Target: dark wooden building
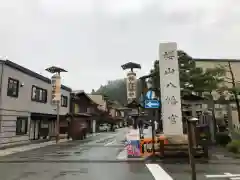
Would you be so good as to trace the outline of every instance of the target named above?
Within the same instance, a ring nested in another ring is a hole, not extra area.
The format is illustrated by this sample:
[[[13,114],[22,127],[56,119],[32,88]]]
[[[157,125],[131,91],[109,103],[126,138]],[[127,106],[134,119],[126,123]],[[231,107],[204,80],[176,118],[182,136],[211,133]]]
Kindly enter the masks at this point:
[[[70,114],[74,116],[81,116],[81,121],[83,121],[86,123],[87,133],[95,133],[97,130],[97,122],[99,119],[100,113],[98,107],[98,105],[83,91],[78,91],[71,94],[70,109]]]

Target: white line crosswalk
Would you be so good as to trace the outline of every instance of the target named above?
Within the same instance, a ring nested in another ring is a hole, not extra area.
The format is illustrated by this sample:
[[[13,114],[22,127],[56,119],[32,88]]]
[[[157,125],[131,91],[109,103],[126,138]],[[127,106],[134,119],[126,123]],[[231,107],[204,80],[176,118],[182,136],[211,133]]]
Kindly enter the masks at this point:
[[[155,179],[156,180],[173,180],[173,179],[160,165],[156,164],[146,164],[147,167]]]

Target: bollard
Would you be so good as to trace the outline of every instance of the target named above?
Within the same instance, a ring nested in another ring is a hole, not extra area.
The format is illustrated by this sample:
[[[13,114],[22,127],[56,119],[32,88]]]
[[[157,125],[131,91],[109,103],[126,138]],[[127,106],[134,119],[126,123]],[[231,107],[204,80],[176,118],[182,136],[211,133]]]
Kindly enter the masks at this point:
[[[164,139],[160,139],[160,153],[161,157],[164,157],[164,146],[165,142]]]
[[[188,128],[188,145],[189,157],[189,161],[191,168],[191,180],[195,180],[197,179],[196,176],[196,170],[195,157],[194,159],[195,154],[196,146],[194,146],[194,143],[196,143],[196,139],[194,138],[196,138],[195,131],[193,131],[194,129],[195,124],[196,126],[196,122],[199,120],[196,118],[191,118],[187,120]]]
[[[204,158],[209,158],[208,147],[207,139],[203,139],[202,142],[203,151],[204,155]]]

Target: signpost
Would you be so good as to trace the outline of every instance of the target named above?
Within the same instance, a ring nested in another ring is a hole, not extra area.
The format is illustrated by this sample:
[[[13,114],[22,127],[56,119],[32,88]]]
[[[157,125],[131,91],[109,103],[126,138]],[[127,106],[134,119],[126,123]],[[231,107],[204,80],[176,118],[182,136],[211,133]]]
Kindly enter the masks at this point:
[[[152,128],[152,154],[153,158],[156,154],[155,153],[155,145],[154,147],[155,141],[155,120],[153,120],[154,114],[153,116],[154,112],[154,111],[158,110],[160,106],[160,104],[159,100],[156,100],[155,97],[155,92],[151,89],[153,88],[152,85],[153,85],[151,80],[150,79],[147,83],[147,85],[149,89],[144,97],[145,97],[144,100],[144,108],[146,109],[150,109],[154,110],[151,112],[153,113],[152,116],[151,124]],[[155,116],[156,118],[156,113]]]
[[[156,98],[155,97],[155,92],[151,90],[148,90],[147,94],[146,92],[146,97],[145,98],[149,100]]]
[[[177,45],[174,41],[169,43],[161,43],[159,47],[159,67],[160,77],[161,93],[162,115],[163,127],[163,131],[165,135],[183,135],[182,116],[181,107],[180,88],[179,71],[177,51]]]

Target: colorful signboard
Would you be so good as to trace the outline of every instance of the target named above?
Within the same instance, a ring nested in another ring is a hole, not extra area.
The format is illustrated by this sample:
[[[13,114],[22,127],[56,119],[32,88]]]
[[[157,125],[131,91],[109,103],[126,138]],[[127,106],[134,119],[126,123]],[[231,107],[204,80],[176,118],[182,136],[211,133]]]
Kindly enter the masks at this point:
[[[140,157],[140,145],[139,134],[139,130],[137,129],[129,129],[129,131],[126,135],[126,146],[127,154],[128,158],[135,158]]]
[[[130,140],[126,146],[128,157],[128,158],[135,157],[133,158],[139,157],[141,156],[140,149],[140,141],[138,140]]]

